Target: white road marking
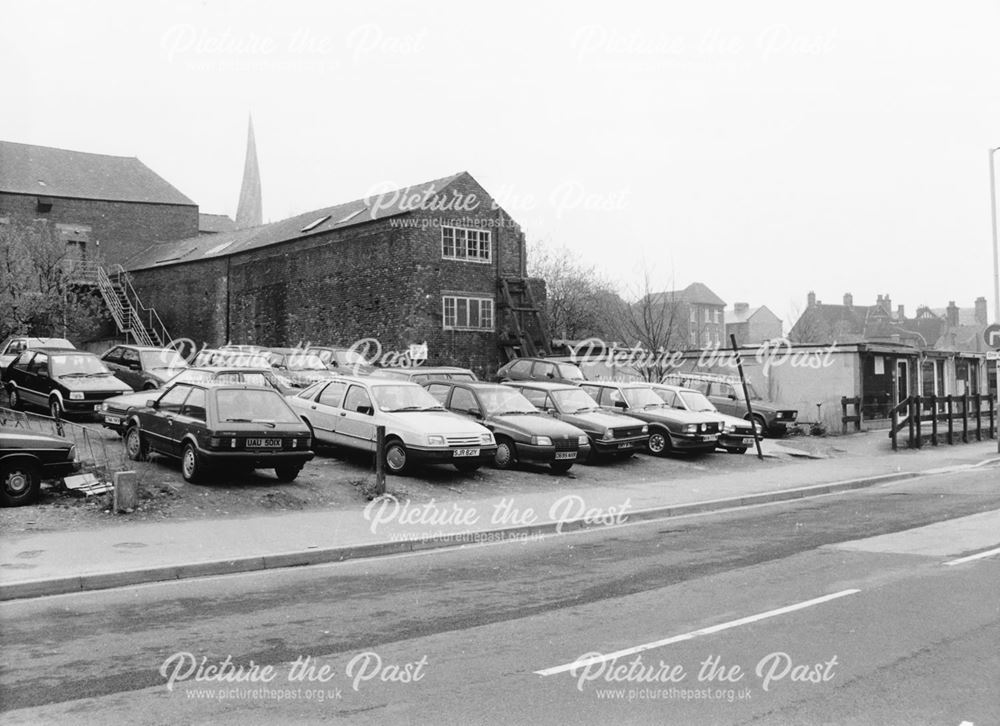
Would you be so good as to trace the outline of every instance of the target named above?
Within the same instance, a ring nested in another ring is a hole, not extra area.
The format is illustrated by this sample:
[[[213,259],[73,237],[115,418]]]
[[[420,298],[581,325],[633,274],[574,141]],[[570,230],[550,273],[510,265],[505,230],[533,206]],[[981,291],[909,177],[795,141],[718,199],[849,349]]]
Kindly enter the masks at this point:
[[[594,664],[627,656],[679,642],[690,640],[700,636],[711,634],[806,608],[860,592],[860,589],[849,589],[791,605],[757,614],[649,643],[607,654],[601,655],[534,672],[542,677],[572,670]]]
[[[1000,547],[994,549],[985,551],[943,563],[946,566],[953,566],[999,554],[1000,554]]]

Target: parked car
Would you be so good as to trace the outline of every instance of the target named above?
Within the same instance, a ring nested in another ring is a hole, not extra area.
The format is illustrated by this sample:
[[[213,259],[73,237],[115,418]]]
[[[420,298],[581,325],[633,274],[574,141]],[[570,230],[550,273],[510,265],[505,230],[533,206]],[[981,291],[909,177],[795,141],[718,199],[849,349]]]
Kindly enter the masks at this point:
[[[188,482],[199,483],[210,469],[225,467],[228,471],[273,468],[279,480],[289,482],[295,479],[306,462],[313,458],[311,433],[281,395],[271,388],[232,384],[214,386],[197,383],[175,383],[128,415],[124,449],[131,460],[144,461],[150,452],[180,459],[182,476]]]
[[[112,348],[102,355],[101,359],[115,375],[136,390],[150,390],[158,388],[188,365],[184,359],[175,349],[150,346],[128,345],[120,345]]]
[[[435,381],[424,384],[433,397],[449,410],[480,422],[494,434],[497,443],[494,466],[501,469],[509,468],[517,462],[548,465],[556,472],[567,472],[576,461],[588,458],[590,451],[589,436],[579,428],[544,414],[517,390],[505,385],[476,382],[450,381]]]
[[[115,376],[95,354],[74,349],[41,348],[24,350],[7,368],[3,377],[10,407],[14,409],[30,406],[46,409],[53,418],[62,418],[64,414],[76,414],[91,418],[95,417],[103,401],[110,397],[130,393],[133,389]]]
[[[371,375],[378,377],[391,378],[410,381],[415,383],[422,384],[432,380],[459,380],[474,381],[479,380],[474,372],[466,368],[444,366],[432,367],[419,366],[404,368],[383,368],[375,369]]]
[[[276,374],[288,380],[294,388],[304,388],[318,381],[331,379],[334,375],[317,355],[293,348],[272,348],[265,354]]]
[[[44,338],[25,336],[12,336],[4,340],[0,347],[0,370],[5,369],[19,353],[30,348],[48,347],[66,349],[74,349],[75,347],[71,342],[63,338]]]
[[[754,445],[754,427],[748,420],[721,413],[709,399],[700,392],[692,389],[663,384],[651,384],[651,388],[662,398],[665,403],[675,408],[690,411],[717,414],[723,424],[723,429],[718,442],[718,447],[730,453],[742,454],[746,452],[747,448]]]
[[[750,419],[741,381],[738,377],[693,373],[671,373],[664,379],[664,383],[678,385],[700,391],[713,403],[720,412],[748,420]],[[794,409],[782,409],[762,397],[748,380],[747,384],[754,421],[762,435],[778,437],[785,435],[788,427],[795,424],[798,412]]]
[[[372,452],[376,449],[376,426],[385,426],[385,459],[388,472],[402,475],[417,464],[451,463],[461,472],[471,472],[493,459],[496,449],[494,437],[487,428],[448,412],[420,386],[414,383],[383,378],[342,376],[315,384],[288,400],[295,411],[309,427],[318,441],[337,446]]]
[[[267,353],[235,350],[217,349],[202,349],[195,357],[191,364],[192,367],[207,368],[247,368],[270,371],[279,384],[281,392],[285,395],[293,393],[297,390],[290,378],[275,370],[272,366]]]
[[[497,373],[497,377],[500,382],[533,380],[575,384],[583,382],[585,377],[579,367],[573,363],[564,362],[541,358],[520,358],[509,362],[500,368]]]
[[[237,383],[255,386],[271,387],[284,396],[289,389],[281,385],[270,369],[244,368],[216,368],[198,367],[183,369],[164,384],[162,389],[176,383],[229,384]],[[108,398],[101,404],[100,411],[103,426],[113,430],[120,434],[124,434],[127,415],[131,409],[143,407],[150,398],[150,390]]]
[[[580,387],[593,397],[605,410],[622,412],[646,422],[649,427],[648,452],[655,455],[662,455],[673,452],[707,453],[715,450],[723,426],[720,416],[674,409],[665,404],[648,383],[587,382]]]
[[[60,478],[71,474],[79,469],[75,446],[67,439],[18,428],[0,427],[0,506],[19,506],[31,503],[38,497],[41,480]]]
[[[356,351],[346,348],[331,346],[308,346],[305,352],[317,355],[330,370],[343,375],[370,375],[377,369],[370,364]]]
[[[595,400],[588,393],[573,385],[537,381],[527,382],[511,382],[504,384],[521,392],[534,406],[560,420],[575,426],[587,433],[590,442],[591,457],[631,457],[634,453],[645,449],[649,437],[647,425],[642,420],[615,412],[602,411]]]

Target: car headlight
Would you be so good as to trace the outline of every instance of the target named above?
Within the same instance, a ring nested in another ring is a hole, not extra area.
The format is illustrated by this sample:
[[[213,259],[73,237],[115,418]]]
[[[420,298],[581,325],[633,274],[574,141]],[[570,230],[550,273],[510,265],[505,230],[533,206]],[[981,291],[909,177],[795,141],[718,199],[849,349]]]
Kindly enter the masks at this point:
[[[589,437],[585,434],[578,437],[578,444],[579,446],[583,446],[588,445],[589,441]]]
[[[551,438],[546,436],[534,436],[530,439],[532,444],[538,446],[551,446],[552,442]]]
[[[122,390],[119,395],[128,395],[134,392],[130,389],[131,390]]]
[[[481,443],[487,445],[491,445],[495,443],[494,438],[492,433],[485,433],[481,435]]]
[[[693,424],[688,424],[683,427],[683,431],[686,433],[695,433],[697,430],[697,425]]]
[[[614,429],[607,429],[602,433],[601,439],[605,441],[614,440]]]
[[[84,393],[81,391],[71,391],[68,397],[72,400],[84,400]]]
[[[734,425],[730,423],[726,423],[723,427],[723,431],[726,433],[734,433],[736,429],[735,425]]]
[[[109,410],[109,405],[105,402],[103,402],[100,407],[100,411],[105,411]]]
[[[707,430],[707,425],[703,423],[702,423],[699,430],[702,432],[708,431]]]
[[[440,435],[427,435],[427,442],[429,446],[443,446],[447,445],[445,437]]]

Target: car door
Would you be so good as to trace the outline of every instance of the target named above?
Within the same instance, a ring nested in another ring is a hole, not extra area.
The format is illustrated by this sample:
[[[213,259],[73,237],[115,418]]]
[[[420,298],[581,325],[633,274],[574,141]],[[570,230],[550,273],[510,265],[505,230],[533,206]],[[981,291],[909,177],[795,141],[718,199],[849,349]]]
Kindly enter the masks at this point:
[[[150,447],[166,455],[175,456],[180,456],[180,441],[183,434],[183,425],[177,422],[182,406],[193,388],[185,384],[178,384],[167,390],[159,399],[153,411],[143,416],[143,432],[146,436]]]
[[[369,392],[364,386],[357,384],[350,384],[345,395],[334,434],[337,442],[349,447],[373,451],[375,446],[375,426],[374,407]]]
[[[730,384],[722,382],[717,382],[713,381],[710,385],[709,393],[709,397],[715,407],[724,413],[742,418],[746,410],[741,411],[743,407],[739,399],[736,395],[734,387]]]
[[[21,390],[25,400],[35,405],[44,407],[48,407],[48,396],[51,386],[48,368],[49,355],[42,352],[36,352],[27,366],[22,381]]]
[[[343,411],[341,406],[347,386],[346,382],[334,381],[321,388],[308,405],[308,412],[306,416],[313,427],[315,436],[320,440],[330,443],[337,443],[337,427]]]
[[[173,434],[177,437],[179,443],[187,433],[193,434],[200,445],[205,446],[207,426],[206,391],[202,388],[192,388],[190,393],[185,400],[175,421]],[[181,447],[178,442],[178,455]]]
[[[483,411],[481,406],[475,395],[471,390],[461,387],[455,387],[452,393],[449,405],[449,409],[454,413],[469,417],[472,421],[481,422],[483,418]]]
[[[118,369],[114,371],[117,377],[121,379],[134,389],[138,391],[143,389],[145,381],[142,371],[142,367],[139,353],[136,349],[125,348],[121,351]]]
[[[26,402],[34,402],[27,390],[26,384],[28,373],[28,368],[33,357],[34,353],[30,351],[23,351],[15,357],[11,364],[6,372],[6,382],[8,391],[12,388],[17,388],[19,398]]]
[[[127,380],[123,373],[122,353],[124,349],[122,346],[117,346],[102,354],[101,359],[109,369],[118,377],[127,382],[131,385],[131,382]]]

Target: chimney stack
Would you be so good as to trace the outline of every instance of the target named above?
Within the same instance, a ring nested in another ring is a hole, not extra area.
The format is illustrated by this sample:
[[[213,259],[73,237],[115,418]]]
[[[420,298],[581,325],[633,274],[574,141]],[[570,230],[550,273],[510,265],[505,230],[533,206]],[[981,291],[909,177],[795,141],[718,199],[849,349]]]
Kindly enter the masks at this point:
[[[977,323],[984,326],[988,324],[987,300],[981,296],[975,300],[975,319]]]
[[[849,308],[853,307],[853,295],[850,293],[845,293],[843,297],[843,305]]]
[[[749,307],[748,303],[744,302],[738,302],[734,304],[734,310],[736,314],[740,314],[744,313],[748,311]]]
[[[947,322],[949,327],[957,327],[959,323],[959,309],[955,303],[955,301],[950,301],[946,312]]]
[[[899,321],[905,320],[904,305],[900,304],[897,309],[897,317]]]
[[[891,299],[888,293],[884,297],[884,308],[887,315],[891,317],[892,311],[892,304]]]
[[[816,297],[815,292],[811,291],[807,295],[808,306],[811,307],[816,305]]]

